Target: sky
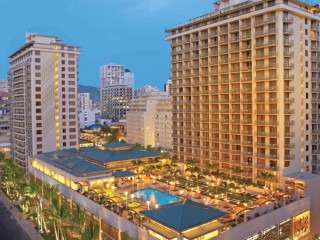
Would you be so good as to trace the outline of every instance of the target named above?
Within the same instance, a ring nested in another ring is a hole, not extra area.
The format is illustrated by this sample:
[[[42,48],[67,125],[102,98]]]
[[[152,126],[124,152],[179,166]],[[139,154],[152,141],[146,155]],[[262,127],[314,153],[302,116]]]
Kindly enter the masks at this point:
[[[6,78],[9,67],[8,58],[12,53],[25,43],[25,33],[27,32],[59,37],[68,44],[81,47],[82,54],[79,58],[79,84],[99,87],[99,66],[110,63],[122,64],[135,73],[135,89],[148,84],[163,89],[164,84],[170,76],[170,44],[164,40],[166,35],[165,28],[178,24],[212,11],[213,0],[78,0],[0,0],[0,27],[1,31],[0,44],[0,79]]]

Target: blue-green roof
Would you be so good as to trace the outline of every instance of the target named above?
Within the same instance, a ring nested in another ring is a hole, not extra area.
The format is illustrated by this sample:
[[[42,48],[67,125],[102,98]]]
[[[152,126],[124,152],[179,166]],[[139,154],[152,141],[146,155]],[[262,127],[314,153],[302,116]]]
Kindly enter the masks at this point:
[[[97,130],[103,128],[104,126],[100,124],[95,124],[91,125],[85,128],[85,130]]]
[[[116,151],[108,150],[103,150],[92,147],[88,147],[90,148],[80,148],[81,154],[84,158],[92,159],[93,160],[97,162],[104,163],[112,162],[117,161],[127,160],[143,158],[156,157],[164,155],[159,151],[145,151],[133,149],[124,150]]]
[[[60,159],[56,159],[55,162],[62,166],[67,168],[78,173],[82,174],[86,174],[98,172],[107,171],[108,169],[89,162],[87,162],[79,158],[64,158]]]
[[[113,148],[117,149],[115,148],[131,147],[134,145],[122,142],[116,142],[112,143],[103,145],[108,148]]]
[[[130,171],[118,171],[120,172],[116,172],[112,173],[113,176],[117,178],[121,178],[126,177],[137,175],[137,174]]]
[[[161,208],[157,209],[142,211],[140,212],[149,218],[161,224],[177,231],[181,232],[185,230],[214,220],[218,218],[227,214],[227,213],[221,211],[189,200],[185,200],[184,202],[180,202],[161,207]]]

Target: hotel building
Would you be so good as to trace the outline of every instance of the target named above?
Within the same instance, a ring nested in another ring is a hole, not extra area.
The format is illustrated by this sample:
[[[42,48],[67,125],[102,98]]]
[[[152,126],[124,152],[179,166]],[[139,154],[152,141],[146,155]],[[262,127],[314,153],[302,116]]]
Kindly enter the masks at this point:
[[[9,97],[9,93],[6,91],[0,91],[0,152],[4,153],[8,156],[10,152],[10,138],[9,140],[10,134],[10,130],[9,132],[10,126],[10,110]],[[6,87],[5,86],[4,90],[8,88]]]
[[[27,156],[63,149],[78,147],[78,129],[77,101],[78,62],[77,58],[80,53],[78,48],[64,43],[56,37],[43,36],[35,34],[27,33],[26,38],[26,43],[10,56],[9,84],[11,109],[11,155],[21,168],[27,169]]]
[[[134,88],[134,73],[127,69],[122,65],[117,65],[112,63],[100,67],[100,80],[101,86],[100,90],[101,100],[101,119],[118,119],[126,116],[126,112],[128,108],[127,103],[133,98]]]
[[[127,113],[127,141],[133,144],[138,143],[144,146],[150,145],[154,147],[160,147],[166,149],[172,149],[172,143],[171,139],[172,133],[172,97],[167,94],[167,92],[161,92],[158,88],[154,88],[149,85],[137,90],[137,96],[130,101],[129,106],[129,110]]]
[[[183,162],[190,158],[197,159],[202,169],[206,169],[207,164],[218,164],[221,171],[232,178],[234,174],[229,168],[241,167],[244,172],[240,175],[264,185],[265,179],[261,178],[261,172],[269,172],[275,176],[267,180],[272,188],[284,185],[283,175],[301,171],[306,172],[317,171],[320,163],[319,150],[319,82],[319,8],[308,4],[304,1],[286,0],[229,1],[217,1],[212,12],[165,30],[169,34],[165,39],[171,43],[172,86],[173,104],[173,150]]]

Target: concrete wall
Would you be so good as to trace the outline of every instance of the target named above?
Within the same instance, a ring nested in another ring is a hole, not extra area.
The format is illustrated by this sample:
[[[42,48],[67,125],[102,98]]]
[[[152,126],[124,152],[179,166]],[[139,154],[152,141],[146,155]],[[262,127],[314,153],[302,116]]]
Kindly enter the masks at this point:
[[[307,197],[302,199],[285,206],[256,218],[244,223],[240,224],[226,232],[217,236],[212,240],[241,240],[254,234],[260,232],[264,229],[296,215],[305,210],[310,209],[310,199],[311,198]]]
[[[86,197],[75,191],[69,188],[41,172],[31,167],[29,169],[29,173],[35,175],[45,183],[51,185],[60,185],[60,192],[65,196],[78,204],[94,215],[98,217],[108,224],[117,229],[121,232],[127,232],[129,236],[141,240],[157,240],[143,229],[139,227],[131,222],[123,218],[111,211]]]

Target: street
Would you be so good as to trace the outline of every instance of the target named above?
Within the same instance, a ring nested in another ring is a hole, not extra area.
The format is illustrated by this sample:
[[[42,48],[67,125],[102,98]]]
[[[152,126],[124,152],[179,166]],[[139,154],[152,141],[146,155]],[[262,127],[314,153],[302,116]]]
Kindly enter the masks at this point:
[[[0,200],[0,240],[31,240],[28,236],[23,230],[14,218],[10,212]]]

